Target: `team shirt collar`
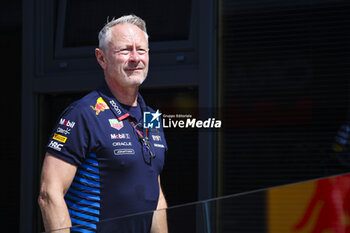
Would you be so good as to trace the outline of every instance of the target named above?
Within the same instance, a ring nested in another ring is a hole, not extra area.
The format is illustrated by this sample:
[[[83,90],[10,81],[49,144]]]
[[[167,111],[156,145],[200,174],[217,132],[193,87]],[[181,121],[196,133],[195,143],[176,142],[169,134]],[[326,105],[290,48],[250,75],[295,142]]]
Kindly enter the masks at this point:
[[[126,119],[130,116],[134,118],[122,104],[120,104],[118,100],[114,97],[105,81],[102,86],[98,89],[98,91],[100,95],[105,101],[117,117],[119,121]],[[146,111],[147,106],[146,105],[140,93],[138,93],[138,97],[137,100],[138,104],[141,108],[142,112]]]

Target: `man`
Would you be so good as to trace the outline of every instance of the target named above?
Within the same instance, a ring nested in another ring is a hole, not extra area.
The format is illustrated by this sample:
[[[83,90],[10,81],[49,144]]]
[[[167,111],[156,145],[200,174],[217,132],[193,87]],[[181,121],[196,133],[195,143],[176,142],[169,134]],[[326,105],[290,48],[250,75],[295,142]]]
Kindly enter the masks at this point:
[[[165,199],[160,185],[160,173],[163,167],[165,153],[167,146],[161,128],[155,129],[143,129],[142,116],[144,112],[155,112],[145,105],[144,101],[138,92],[139,87],[147,76],[149,59],[148,37],[144,21],[135,15],[128,15],[110,22],[99,32],[99,47],[95,51],[96,59],[104,71],[105,81],[103,86],[70,105],[62,114],[53,133],[50,138],[42,169],[40,194],[38,199],[41,210],[46,231],[56,229],[73,226],[70,232],[167,232],[166,211],[156,211],[152,215],[151,210],[160,210],[167,207]],[[139,216],[132,215],[140,212],[147,212]],[[159,114],[154,114],[154,119],[159,119]],[[125,218],[115,218],[126,215],[132,216]]]

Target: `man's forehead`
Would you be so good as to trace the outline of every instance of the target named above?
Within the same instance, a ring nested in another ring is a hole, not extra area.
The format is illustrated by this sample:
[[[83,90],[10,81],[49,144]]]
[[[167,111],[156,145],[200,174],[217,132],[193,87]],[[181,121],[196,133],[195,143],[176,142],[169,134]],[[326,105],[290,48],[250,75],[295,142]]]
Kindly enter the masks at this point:
[[[111,29],[112,35],[112,41],[117,42],[133,43],[137,43],[148,44],[145,33],[139,28],[135,25],[126,23],[127,24],[120,24],[116,25]]]

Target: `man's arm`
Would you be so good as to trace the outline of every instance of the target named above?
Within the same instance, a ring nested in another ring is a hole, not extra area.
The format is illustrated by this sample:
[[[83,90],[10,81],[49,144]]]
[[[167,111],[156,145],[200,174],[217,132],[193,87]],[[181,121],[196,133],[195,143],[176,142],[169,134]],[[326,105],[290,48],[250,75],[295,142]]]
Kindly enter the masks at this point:
[[[76,172],[77,167],[55,157],[49,153],[46,153],[43,165],[41,177],[41,186],[38,201],[42,214],[44,225],[46,231],[57,229],[66,228],[71,226],[71,222],[70,218],[66,204],[64,200],[64,196],[71,184]],[[61,232],[71,232],[67,229],[66,231],[58,231]]]
[[[159,187],[159,197],[157,207],[157,211],[154,211],[153,218],[152,222],[151,233],[168,233],[167,218],[166,210],[167,206],[166,200],[163,193],[161,186],[160,180],[160,176],[158,177]]]

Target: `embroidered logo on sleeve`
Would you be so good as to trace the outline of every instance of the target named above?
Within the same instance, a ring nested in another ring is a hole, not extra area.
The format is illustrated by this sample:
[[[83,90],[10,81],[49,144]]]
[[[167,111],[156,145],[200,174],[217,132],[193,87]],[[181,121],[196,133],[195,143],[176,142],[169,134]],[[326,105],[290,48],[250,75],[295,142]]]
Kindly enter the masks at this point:
[[[59,122],[60,125],[68,127],[72,129],[75,125],[75,122],[73,121],[67,120],[63,118],[61,118]]]
[[[55,133],[53,137],[53,139],[54,139],[60,142],[65,143],[67,139],[68,138],[59,134]]]
[[[49,145],[47,146],[58,151],[62,151],[61,150],[63,146],[63,144],[60,144],[54,141],[50,141]]]
[[[108,105],[106,103],[102,98],[103,97],[99,97],[97,100],[96,104],[95,105],[95,106],[90,105],[90,106],[96,113],[96,115],[99,115],[99,113],[106,110],[107,109],[109,109]]]

